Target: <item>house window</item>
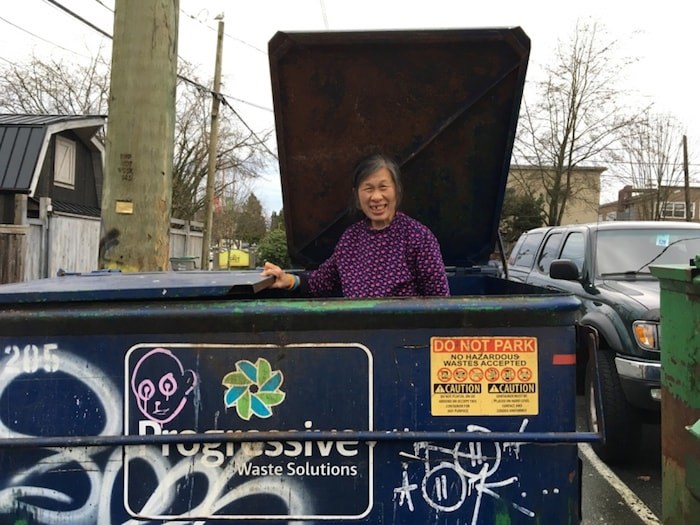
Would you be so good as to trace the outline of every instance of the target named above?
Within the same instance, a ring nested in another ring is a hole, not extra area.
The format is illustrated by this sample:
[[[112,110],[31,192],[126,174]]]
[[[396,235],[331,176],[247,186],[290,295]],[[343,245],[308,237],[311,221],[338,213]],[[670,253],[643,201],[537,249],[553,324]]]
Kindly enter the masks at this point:
[[[75,168],[76,146],[74,141],[57,136],[55,142],[54,182],[55,185],[68,188],[74,188],[75,184]]]
[[[665,202],[662,206],[661,215],[663,218],[676,219],[686,219],[686,209],[685,202]],[[694,203],[691,203],[690,214],[690,218],[694,218]]]

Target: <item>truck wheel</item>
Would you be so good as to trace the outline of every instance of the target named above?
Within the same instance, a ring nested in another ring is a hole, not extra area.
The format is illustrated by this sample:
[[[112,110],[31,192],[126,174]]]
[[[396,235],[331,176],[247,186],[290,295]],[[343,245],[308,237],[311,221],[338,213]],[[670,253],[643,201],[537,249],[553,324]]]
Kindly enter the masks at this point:
[[[594,361],[590,360],[586,369],[585,388],[586,418],[589,431],[598,432],[602,421],[604,443],[593,443],[592,447],[601,460],[607,463],[623,464],[628,462],[634,458],[638,451],[641,439],[641,421],[635,408],[628,403],[624,395],[614,361],[614,352],[607,350],[597,352],[602,404],[602,415],[598,410],[594,394],[596,386],[594,366]]]

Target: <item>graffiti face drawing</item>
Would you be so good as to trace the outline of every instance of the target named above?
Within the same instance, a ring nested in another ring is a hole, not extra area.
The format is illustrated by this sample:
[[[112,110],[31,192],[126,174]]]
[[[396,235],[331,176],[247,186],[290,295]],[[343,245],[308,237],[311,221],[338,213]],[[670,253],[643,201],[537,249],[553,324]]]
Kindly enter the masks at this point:
[[[193,370],[185,370],[179,359],[169,350],[162,348],[155,348],[140,358],[133,370],[131,381],[131,388],[136,398],[138,408],[145,417],[161,424],[167,423],[176,417],[187,403],[189,394],[193,391],[197,383],[197,377]]]

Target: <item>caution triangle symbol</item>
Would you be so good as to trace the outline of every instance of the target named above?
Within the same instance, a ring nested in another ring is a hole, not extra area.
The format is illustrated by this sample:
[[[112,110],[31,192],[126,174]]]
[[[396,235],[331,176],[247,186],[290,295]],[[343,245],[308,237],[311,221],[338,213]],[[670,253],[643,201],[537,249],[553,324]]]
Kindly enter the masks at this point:
[[[499,393],[499,391],[498,387],[494,384],[489,387],[489,392],[492,393],[492,392]]]
[[[443,386],[441,385],[436,385],[435,392],[436,393],[444,393],[445,391]]]

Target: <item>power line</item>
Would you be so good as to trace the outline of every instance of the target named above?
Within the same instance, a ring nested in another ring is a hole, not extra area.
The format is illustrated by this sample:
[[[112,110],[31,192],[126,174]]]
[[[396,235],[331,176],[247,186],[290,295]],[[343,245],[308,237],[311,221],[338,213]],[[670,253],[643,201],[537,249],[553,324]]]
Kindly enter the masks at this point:
[[[96,2],[107,10],[112,13],[115,11],[106,5],[100,0],[95,0]]]
[[[0,20],[32,36],[33,37],[71,53],[75,54],[79,56],[85,56],[78,53],[46,39],[33,33],[6,19],[0,16]]]
[[[13,66],[17,67],[17,64],[3,57],[0,57],[0,61],[1,60]]]
[[[111,39],[113,37],[98,27],[71,10],[61,4],[55,0],[43,0],[55,6],[69,14],[91,28],[105,36]]]
[[[236,97],[230,95],[222,94],[224,96],[228,98],[247,105],[267,112],[274,113],[274,110],[270,108],[260,105],[252,103]]]
[[[325,29],[328,30],[329,28],[328,22],[326,9],[324,0],[320,0],[320,5]]]
[[[259,48],[250,43],[239,38],[233,36],[227,33],[224,33],[224,36],[229,38],[234,41],[238,42],[267,56],[267,53]],[[211,30],[216,33],[217,29],[211,26],[204,23],[200,19],[193,15],[186,13],[184,10],[180,9],[180,13],[182,13],[185,17],[190,19]],[[97,3],[110,12],[113,13],[115,11],[105,4],[100,0],[95,0]]]
[[[235,110],[226,100],[224,97],[221,97],[221,100],[224,105],[230,109],[256,139],[271,156],[277,160],[279,160],[277,155],[268,148],[268,147],[257,135],[247,124],[242,118]]]
[[[61,9],[98,32],[109,39],[113,39],[113,36],[101,29],[76,13],[67,8],[55,0],[44,0],[44,2],[49,3]],[[79,56],[85,56],[61,46],[60,45],[45,39],[1,17],[0,19],[13,26],[29,34],[34,37]],[[224,95],[233,100],[269,112],[274,112],[269,108],[229,95]],[[205,91],[209,91],[213,96],[214,92],[192,80],[178,74],[179,78],[189,83],[197,86]],[[95,1],[113,14],[113,10],[99,0]],[[242,40],[231,37],[263,53],[261,50],[247,43]],[[203,23],[191,15],[188,15],[181,10],[187,16],[201,23]],[[212,28],[205,25],[205,27]]]
[[[194,86],[199,91],[203,93],[208,93],[213,97],[217,97],[220,103],[231,110],[232,112],[265,150],[278,161],[277,155],[269,149],[269,148],[262,139],[258,136],[240,115],[231,105],[226,98],[226,96],[221,93],[216,92],[208,88],[197,82],[178,74],[178,78]]]
[[[229,38],[244,45],[253,49],[254,50],[267,56],[267,53],[259,48],[250,43],[224,32],[224,36]],[[194,21],[216,33],[217,29],[211,26],[204,23],[198,18],[193,15],[187,13],[181,9],[180,12],[186,17]]]
[[[197,82],[178,74],[177,77],[186,82],[196,87],[201,92],[208,92],[212,96],[219,97],[219,99],[225,106],[229,108],[240,121],[263,147],[263,148],[277,160],[277,155],[272,152],[250,127],[245,121],[233,108],[228,102],[223,94],[217,93]],[[85,24],[92,29],[97,31],[108,38],[113,39],[113,36],[105,32],[90,22],[64,6],[55,0],[43,0],[56,6]],[[249,103],[247,104],[264,109],[268,109]],[[246,102],[238,99],[239,102]]]

